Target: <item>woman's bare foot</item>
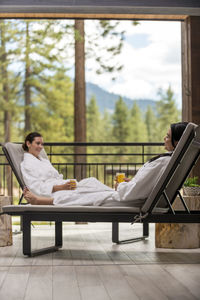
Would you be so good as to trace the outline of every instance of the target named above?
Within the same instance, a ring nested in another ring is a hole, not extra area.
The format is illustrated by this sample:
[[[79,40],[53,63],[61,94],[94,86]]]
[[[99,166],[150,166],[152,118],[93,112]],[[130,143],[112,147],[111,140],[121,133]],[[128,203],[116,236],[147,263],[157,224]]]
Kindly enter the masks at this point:
[[[24,197],[28,202],[29,203],[33,205],[53,205],[53,198],[49,198],[43,197],[38,196],[33,193],[26,188],[23,191]]]
[[[25,188],[23,192],[24,194],[24,198],[30,203],[34,205],[37,205],[38,204],[38,200],[39,200],[37,196],[31,192],[26,188],[26,190]]]

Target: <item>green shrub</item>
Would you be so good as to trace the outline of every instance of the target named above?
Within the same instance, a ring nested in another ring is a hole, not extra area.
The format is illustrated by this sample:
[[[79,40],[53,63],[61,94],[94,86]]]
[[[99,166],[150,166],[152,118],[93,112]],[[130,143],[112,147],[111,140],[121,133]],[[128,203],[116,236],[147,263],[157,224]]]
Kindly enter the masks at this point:
[[[200,185],[196,182],[198,182],[198,178],[196,175],[195,177],[191,177],[187,178],[185,182],[184,181],[184,186],[187,187],[200,187]]]

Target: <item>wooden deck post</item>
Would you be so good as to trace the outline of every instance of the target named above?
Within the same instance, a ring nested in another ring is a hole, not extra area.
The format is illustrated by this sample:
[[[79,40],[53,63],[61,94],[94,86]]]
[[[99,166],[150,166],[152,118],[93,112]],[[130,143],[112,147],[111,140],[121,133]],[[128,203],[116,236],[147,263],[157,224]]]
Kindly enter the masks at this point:
[[[189,121],[200,125],[200,16],[189,16],[182,24],[182,117],[183,121]],[[196,165],[193,170],[193,175],[198,176],[200,181],[200,160]]]
[[[85,82],[85,52],[84,29],[84,20],[75,20],[75,77],[74,100],[74,138],[75,142],[86,142],[86,105]],[[75,154],[76,154],[74,162],[78,165],[75,165],[75,172],[74,177],[79,181],[86,176],[86,169],[84,164],[86,163],[86,156],[83,155],[86,151],[86,146],[75,146]],[[83,154],[81,156],[77,155],[78,154]],[[78,164],[83,164],[82,166]]]

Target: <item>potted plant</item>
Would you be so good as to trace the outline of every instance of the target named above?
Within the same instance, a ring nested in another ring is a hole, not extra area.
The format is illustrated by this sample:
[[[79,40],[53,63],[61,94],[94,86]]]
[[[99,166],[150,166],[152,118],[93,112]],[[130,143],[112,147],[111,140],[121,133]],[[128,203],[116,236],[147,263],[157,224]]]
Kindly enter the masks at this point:
[[[195,177],[191,177],[187,178],[185,182],[183,187],[183,191],[184,195],[189,196],[195,196],[200,195],[200,185],[196,182],[198,182],[198,178],[196,175]]]

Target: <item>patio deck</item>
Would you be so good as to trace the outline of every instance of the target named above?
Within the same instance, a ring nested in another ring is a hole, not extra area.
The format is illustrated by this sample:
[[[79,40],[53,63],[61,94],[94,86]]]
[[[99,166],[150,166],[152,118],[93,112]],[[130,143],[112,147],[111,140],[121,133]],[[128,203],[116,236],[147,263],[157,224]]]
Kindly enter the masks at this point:
[[[111,243],[111,224],[105,223],[74,224],[66,223],[63,229],[63,248],[57,252],[36,257],[29,258],[22,255],[22,234],[13,235],[13,246],[0,248],[0,300],[9,300],[16,299],[33,300],[58,299],[77,300],[81,299],[94,300],[121,299],[125,300],[144,299],[182,299],[200,299],[200,249],[156,249],[154,243],[154,224],[150,224],[150,236],[148,240],[124,245],[116,245]],[[54,234],[54,226],[45,225],[41,226],[37,225],[32,229],[33,243],[32,248],[46,246],[53,244]],[[128,224],[120,224],[121,236],[125,238],[140,235],[142,228],[140,224],[132,226]]]

